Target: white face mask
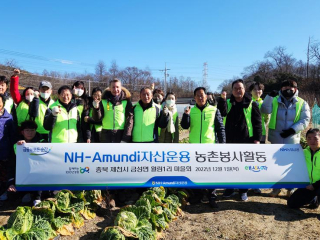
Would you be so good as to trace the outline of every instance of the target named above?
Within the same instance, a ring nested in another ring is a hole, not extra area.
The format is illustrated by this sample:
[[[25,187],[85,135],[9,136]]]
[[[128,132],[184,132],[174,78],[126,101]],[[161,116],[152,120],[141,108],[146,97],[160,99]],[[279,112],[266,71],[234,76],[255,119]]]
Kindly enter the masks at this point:
[[[34,97],[33,95],[29,95],[25,97],[27,101],[32,102]]]
[[[41,92],[40,91],[40,96],[44,99],[46,100],[47,99],[52,95],[49,93],[43,92],[45,93]]]
[[[174,106],[175,104],[175,100],[166,100],[166,105],[170,107]]]
[[[73,90],[74,95],[77,95],[75,96],[81,97],[83,95],[84,91],[83,89],[79,89],[77,88]]]

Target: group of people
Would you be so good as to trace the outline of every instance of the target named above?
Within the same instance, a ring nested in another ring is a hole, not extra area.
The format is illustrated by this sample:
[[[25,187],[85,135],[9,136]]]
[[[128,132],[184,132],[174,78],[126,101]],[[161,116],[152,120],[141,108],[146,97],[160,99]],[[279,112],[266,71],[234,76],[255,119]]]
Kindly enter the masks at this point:
[[[30,142],[73,143],[81,142],[88,143],[179,143],[179,125],[185,129],[189,129],[189,143],[216,143],[220,144],[229,143],[262,144],[266,142],[266,133],[268,129],[268,141],[272,144],[299,144],[301,131],[308,127],[310,119],[310,110],[307,102],[298,97],[298,89],[296,81],[290,79],[283,81],[280,90],[271,91],[262,101],[264,86],[260,83],[252,83],[247,94],[243,80],[239,79],[232,83],[232,93],[228,100],[226,91],[222,92],[221,96],[217,101],[212,93],[208,93],[204,87],[199,87],[194,90],[195,107],[185,107],[185,109],[180,123],[176,105],[176,93],[170,92],[164,94],[162,90],[145,87],[140,90],[140,99],[135,105],[131,101],[131,93],[123,87],[119,79],[111,80],[107,89],[94,88],[89,96],[82,81],[76,81],[71,87],[64,85],[58,89],[56,102],[52,98],[52,84],[47,81],[40,82],[39,88],[26,87],[21,95],[19,91],[19,70],[15,69],[10,81],[10,95],[9,90],[9,81],[4,76],[0,76],[0,152],[0,179],[3,194],[0,196],[0,200],[6,200],[8,191],[15,191],[14,182],[14,154],[15,144],[22,144]],[[316,166],[316,157],[320,148],[319,130],[312,129],[307,132],[308,148],[304,150],[306,158],[311,184],[302,190],[287,189],[289,206],[296,207],[309,202],[315,207],[318,203],[317,198],[320,187],[320,167]],[[205,191],[195,190],[193,195],[209,201],[211,207],[217,207],[215,189]],[[240,198],[243,202],[248,200],[247,189],[239,189]],[[234,189],[226,189],[223,196],[230,197],[235,194]],[[40,203],[42,192],[36,192],[34,204]],[[276,196],[280,193],[281,189],[273,189],[270,196]],[[260,193],[259,188],[254,191]]]

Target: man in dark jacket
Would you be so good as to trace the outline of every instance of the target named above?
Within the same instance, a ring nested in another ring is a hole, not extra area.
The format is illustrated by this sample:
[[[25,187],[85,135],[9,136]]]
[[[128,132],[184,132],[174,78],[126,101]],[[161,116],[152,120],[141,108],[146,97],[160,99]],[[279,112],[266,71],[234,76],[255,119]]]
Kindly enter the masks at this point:
[[[102,121],[101,142],[104,143],[126,143],[131,142],[133,125],[133,108],[132,103],[130,99],[131,95],[129,91],[122,86],[120,80],[114,78],[110,83],[109,88],[103,93],[101,102],[96,101],[98,100],[93,101],[94,110],[93,111],[93,119],[96,121]]]
[[[227,100],[227,113],[225,121],[226,143],[252,143],[259,144],[262,136],[262,129],[261,116],[258,104],[254,101],[252,101],[251,97],[245,93],[245,87],[242,79],[238,79],[232,83],[232,93],[231,98]],[[241,201],[248,201],[247,193],[248,189],[240,189],[239,192],[241,196]],[[227,189],[224,194],[224,197],[229,197],[235,194],[233,189]]]

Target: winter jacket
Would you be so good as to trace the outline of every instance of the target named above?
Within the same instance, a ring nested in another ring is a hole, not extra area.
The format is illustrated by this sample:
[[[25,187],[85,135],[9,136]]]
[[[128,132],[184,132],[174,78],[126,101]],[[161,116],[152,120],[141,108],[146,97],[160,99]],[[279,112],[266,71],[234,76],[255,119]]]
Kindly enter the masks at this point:
[[[19,91],[19,76],[13,76],[15,75],[11,76],[10,83],[10,93],[15,104],[19,104],[22,100],[22,97]]]
[[[130,92],[125,88],[123,86],[119,98],[119,100],[113,102],[114,97],[108,87],[102,95],[102,100],[106,100],[108,105],[111,109],[110,110],[116,110],[119,105],[125,104],[124,115],[124,129],[102,129],[101,134],[101,142],[120,142],[122,141],[127,142],[131,142],[133,126],[133,106],[131,100],[130,101],[131,96]],[[108,108],[106,110],[104,107],[102,101],[101,101],[98,109],[93,109],[92,115],[95,122],[99,122],[108,121],[108,119],[104,119],[106,116],[106,111],[108,111]],[[115,123],[116,119],[116,111],[113,112],[115,113],[110,121]]]
[[[258,104],[252,100],[250,95],[245,94],[243,98],[242,102],[237,102],[232,94],[230,100],[231,108],[228,112],[226,118],[225,130],[226,132],[226,143],[252,143],[255,141],[261,141],[262,133],[261,115],[260,113]],[[247,109],[250,105],[250,103],[252,107],[251,114],[251,122],[253,131],[253,135],[254,136],[250,137],[246,120],[244,113],[244,108]]]
[[[205,143],[215,139],[215,135],[217,135],[218,139],[217,140],[218,143],[226,143],[225,128],[223,123],[223,119],[221,116],[220,111],[216,108],[213,124],[214,128],[212,133],[210,129],[204,129],[200,132],[199,133],[199,140],[195,139],[190,139],[190,135],[189,138],[189,142],[196,143]],[[201,110],[199,111],[194,111],[195,113],[194,115],[190,110],[190,114],[188,114],[184,113],[181,122],[181,127],[184,129],[189,129],[190,126],[190,134],[193,135],[195,130],[191,127],[192,125],[191,121],[193,119],[200,122],[201,127],[204,120],[206,122],[205,115],[202,118],[202,112],[205,112],[207,108],[214,108],[216,107],[211,106],[207,101],[205,107],[201,108],[197,105],[196,104],[193,108]],[[212,115],[211,117],[207,115],[207,120],[212,119]],[[207,136],[206,134],[210,134],[212,136]],[[194,137],[197,134],[195,133]],[[192,117],[190,116],[192,113]],[[208,128],[210,128],[209,125]],[[208,139],[210,138],[211,140]]]
[[[13,152],[13,146],[16,141],[15,136],[15,129],[12,115],[9,114],[5,108],[2,116],[0,116],[0,161],[5,160],[6,160],[10,157]]]
[[[279,91],[278,105],[278,109],[276,119],[276,125],[274,130],[269,128],[268,135],[268,139],[271,143],[276,144],[300,144],[300,139],[301,131],[305,129],[308,125],[310,120],[310,109],[308,103],[304,101],[301,111],[300,118],[295,124],[294,121],[296,114],[296,106],[298,94],[298,89],[293,97],[289,100],[290,102],[289,106],[287,107],[284,102],[284,98],[281,93],[281,91]],[[273,97],[267,95],[265,98],[260,110],[261,110],[261,113],[267,114],[271,114],[273,110]],[[279,133],[282,133],[282,130],[286,130],[292,128],[296,133],[286,138],[282,138]]]
[[[51,142],[56,143],[70,143],[79,142],[80,137],[78,133],[80,128],[80,115],[76,105],[77,104],[71,103],[68,105],[68,109],[65,108],[61,102],[58,99],[51,107],[47,109],[43,125],[46,130],[50,131],[51,135]],[[56,106],[60,106],[62,112],[57,115],[59,116],[54,116],[52,113],[52,108]]]

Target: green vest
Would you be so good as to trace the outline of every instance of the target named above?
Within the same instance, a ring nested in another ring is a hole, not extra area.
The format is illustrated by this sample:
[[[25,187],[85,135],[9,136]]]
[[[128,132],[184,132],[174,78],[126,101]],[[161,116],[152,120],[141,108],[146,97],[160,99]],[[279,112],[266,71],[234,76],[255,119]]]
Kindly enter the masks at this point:
[[[249,137],[253,137],[253,128],[251,120],[252,112],[252,101],[251,101],[248,107],[249,108],[243,108],[243,110],[245,117],[249,134]],[[232,106],[230,102],[230,99],[228,99],[227,102],[227,114],[228,114],[231,109]],[[226,122],[227,116],[224,119],[224,125]]]
[[[114,106],[111,102],[106,100],[102,100],[102,104],[104,109],[104,115],[102,121],[102,127],[103,129],[112,130],[123,130],[125,125],[125,119],[126,121],[125,114],[127,104],[127,100],[125,100],[121,101],[121,104]]]
[[[154,102],[151,107],[143,111],[143,109],[138,102],[135,106],[134,111],[134,125],[132,134],[132,138],[133,142],[153,142],[154,140],[154,129],[156,120],[158,116],[157,115],[157,108],[160,114],[160,110]]]
[[[302,151],[304,151],[305,159],[308,171],[310,182],[312,184],[320,180],[320,151],[318,151],[314,154],[313,159],[313,161],[311,161],[311,151],[310,147],[307,147],[307,148]]]
[[[265,136],[266,134],[265,119],[265,114],[262,114],[261,112],[262,131],[262,135]],[[260,98],[255,101],[259,104],[259,109],[260,111],[263,102],[264,101]]]
[[[49,107],[51,109],[56,106],[60,105],[61,111],[62,112],[57,115],[57,119],[55,124],[52,130],[51,142],[54,143],[76,143],[77,141],[78,133],[77,128],[78,112],[78,108],[76,107],[72,108],[68,113],[66,109],[58,102],[60,101],[57,101]]]
[[[91,131],[94,126],[96,132],[101,132],[102,128],[102,125],[100,124],[90,124],[90,127]],[[92,117],[93,115],[92,111],[93,113],[93,109],[91,108],[89,112],[89,117],[93,118]]]
[[[51,98],[48,105],[48,107],[39,97],[39,106],[38,115],[35,119],[35,121],[38,127],[37,128],[37,132],[41,134],[49,134],[49,131],[45,130],[43,126],[44,119],[46,111],[54,102]]]
[[[11,97],[7,99],[6,98],[5,106],[4,107],[7,111],[10,115],[11,113],[11,111],[14,106],[14,103],[12,98]]]
[[[30,119],[29,112],[29,105],[23,101],[21,101],[16,109],[17,118],[18,126],[21,126],[21,123],[25,121]]]
[[[215,143],[215,139],[214,122],[217,109],[215,106],[211,106],[209,103],[202,111],[195,105],[190,111],[190,126],[189,143]]]
[[[270,120],[269,125],[269,129],[273,129],[273,131],[276,127],[276,122],[278,107],[278,102],[279,96],[275,97],[274,96],[272,103],[272,111]],[[303,98],[297,97],[296,108],[296,112],[295,116],[294,123],[298,122],[300,118],[301,112],[304,102]]]

